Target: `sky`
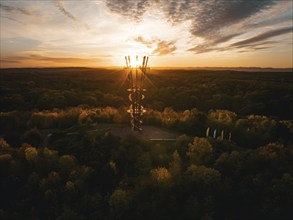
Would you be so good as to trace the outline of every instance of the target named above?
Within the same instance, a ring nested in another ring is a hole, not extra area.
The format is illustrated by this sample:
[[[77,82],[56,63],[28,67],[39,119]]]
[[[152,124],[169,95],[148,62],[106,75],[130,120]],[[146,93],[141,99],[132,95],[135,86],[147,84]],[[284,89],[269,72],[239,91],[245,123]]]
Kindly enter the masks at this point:
[[[124,55],[150,56],[149,65],[155,67],[260,67],[293,68],[293,36],[292,32],[293,24],[293,1],[289,0],[95,0],[76,1],[72,0],[0,0],[0,27],[1,53],[0,68],[21,67],[91,67],[124,66]]]

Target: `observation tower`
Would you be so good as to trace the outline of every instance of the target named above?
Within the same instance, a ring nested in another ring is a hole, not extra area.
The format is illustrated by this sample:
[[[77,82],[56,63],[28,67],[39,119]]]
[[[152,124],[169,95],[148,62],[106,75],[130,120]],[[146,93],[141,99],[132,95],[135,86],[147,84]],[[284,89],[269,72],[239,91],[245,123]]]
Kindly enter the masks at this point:
[[[142,129],[142,118],[143,114],[145,111],[142,105],[142,100],[146,97],[142,94],[147,90],[144,87],[144,81],[146,77],[147,68],[148,60],[148,56],[143,56],[140,64],[139,62],[139,58],[136,54],[136,57],[125,56],[125,59],[126,65],[125,69],[127,73],[127,80],[128,78],[130,88],[126,90],[129,92],[129,96],[130,106],[128,110],[126,111],[130,114],[131,118],[131,123],[133,131],[141,131]]]

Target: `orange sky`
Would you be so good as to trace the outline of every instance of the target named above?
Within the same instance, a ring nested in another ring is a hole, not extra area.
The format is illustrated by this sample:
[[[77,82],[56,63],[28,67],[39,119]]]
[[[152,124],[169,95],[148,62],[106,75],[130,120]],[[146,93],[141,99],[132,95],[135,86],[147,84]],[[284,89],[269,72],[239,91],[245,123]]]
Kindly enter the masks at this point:
[[[0,8],[1,12],[1,30],[0,34],[1,44],[1,68],[14,67],[36,67],[81,66],[88,67],[111,66],[124,66],[124,55],[133,54],[150,56],[149,64],[153,66],[174,67],[261,67],[292,68],[292,12],[292,1],[257,0],[217,1],[213,0],[201,1],[195,0],[185,1],[143,0],[121,1],[116,0],[78,1],[9,1],[1,0]]]

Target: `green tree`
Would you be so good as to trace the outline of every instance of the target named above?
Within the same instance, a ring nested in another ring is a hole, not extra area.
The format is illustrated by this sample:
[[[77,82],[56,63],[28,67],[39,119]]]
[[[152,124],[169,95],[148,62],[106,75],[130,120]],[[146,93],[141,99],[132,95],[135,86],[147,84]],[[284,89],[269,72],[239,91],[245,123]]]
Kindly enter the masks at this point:
[[[213,168],[209,168],[204,166],[200,166],[193,164],[189,166],[186,172],[186,174],[190,177],[191,181],[201,184],[206,185],[213,185],[219,183],[219,182],[221,178],[221,173],[217,170]]]
[[[203,138],[195,137],[193,143],[188,145],[188,150],[186,153],[192,163],[201,164],[205,164],[209,162],[211,160],[213,151],[212,145],[209,142],[207,138]]]
[[[7,150],[11,147],[10,146],[3,138],[0,138],[0,150]]]
[[[164,167],[158,167],[160,168],[152,169],[150,172],[151,176],[153,181],[160,184],[161,183],[169,183],[171,176],[170,172]]]
[[[57,220],[82,220],[83,218],[79,216],[76,212],[69,208],[65,208],[63,212],[60,216],[57,217]]]
[[[179,120],[179,116],[177,112],[175,112],[172,108],[168,107],[166,108],[165,108],[162,114],[162,119],[161,119],[163,124],[169,127],[173,127],[176,126]]]
[[[181,177],[182,163],[180,156],[177,151],[174,151],[173,155],[172,153],[172,161],[171,161],[169,169],[172,176],[172,177],[176,179]]]
[[[145,174],[149,172],[152,166],[152,161],[151,156],[149,152],[145,152],[145,153],[140,154],[136,161],[136,162],[135,166],[138,173],[141,174]]]
[[[62,172],[60,173],[68,173],[75,165],[75,160],[74,156],[70,155],[64,155],[62,156],[61,156],[58,163],[60,171]]]
[[[218,110],[214,111],[210,111],[209,114],[209,118],[210,120],[225,124],[230,124],[236,120],[237,114],[234,112],[233,112],[226,110]]]
[[[34,146],[41,146],[43,138],[42,139],[42,134],[40,132],[37,128],[32,128],[34,129],[31,129],[24,133],[23,138],[23,142],[25,142],[30,144]]]
[[[184,160],[186,159],[186,153],[188,149],[188,147],[189,143],[193,140],[188,136],[186,135],[182,135],[178,137],[177,138],[175,143],[175,147],[181,158]]]
[[[129,193],[122,189],[116,189],[111,195],[108,202],[110,207],[111,215],[116,219],[121,219],[129,207],[130,200],[129,199]]]
[[[27,161],[32,162],[36,162],[36,161],[38,158],[38,154],[37,149],[31,146],[30,146],[26,148],[25,151],[25,157]]]

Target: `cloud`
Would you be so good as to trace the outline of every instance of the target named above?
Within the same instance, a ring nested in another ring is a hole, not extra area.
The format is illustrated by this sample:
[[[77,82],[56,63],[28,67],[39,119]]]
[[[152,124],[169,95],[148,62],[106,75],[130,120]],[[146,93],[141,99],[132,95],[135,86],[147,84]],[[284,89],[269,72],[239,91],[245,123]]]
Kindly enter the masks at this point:
[[[56,3],[56,5],[61,12],[67,17],[72,20],[76,22],[77,20],[77,18],[75,16],[65,9],[63,4],[62,0],[57,0]]]
[[[144,44],[146,47],[151,48],[152,46],[156,41],[154,40],[147,40],[142,37],[143,36],[139,36],[135,38],[134,41]]]
[[[226,50],[220,45],[227,43],[240,35],[249,33],[257,28],[269,25],[275,25],[292,19],[292,7],[284,11],[284,8],[288,5],[286,1],[270,0],[227,0],[223,1],[215,0],[171,0],[167,1],[163,0],[106,0],[106,4],[111,11],[137,23],[141,22],[145,12],[152,13],[154,9],[155,11],[160,13],[173,25],[177,25],[183,22],[189,22],[188,29],[193,39],[201,39],[200,46],[196,40],[196,45],[187,50],[197,53],[201,52],[220,51]],[[262,19],[266,16],[270,16],[264,12],[274,12],[274,18]],[[278,14],[282,9],[284,14]],[[146,42],[141,42],[148,46]],[[260,15],[263,17],[256,17]]]
[[[106,3],[107,7],[111,10],[110,11],[121,15],[131,20],[138,22],[142,21],[141,20],[142,15],[146,12],[150,2],[149,0],[122,0],[124,1],[118,0],[107,0]]]
[[[225,49],[218,46],[217,45],[224,43],[228,41],[237,36],[241,35],[243,33],[233,33],[233,34],[221,36],[218,37],[213,40],[207,41],[204,43],[200,44],[188,49],[188,51],[190,51],[198,54],[201,53],[205,53],[213,51],[224,51]],[[228,49],[227,47],[226,49]]]
[[[63,14],[68,18],[77,24],[83,27],[87,30],[90,30],[90,27],[88,25],[81,21],[64,7],[63,2],[62,0],[56,0],[56,5],[57,7],[62,13]]]
[[[199,37],[202,39],[201,45],[197,45],[189,50],[197,53],[201,53],[213,51],[221,51],[226,49],[222,48],[218,45],[225,43],[242,34],[244,31],[238,32],[243,22],[254,15],[261,12],[274,5],[276,1],[274,0],[268,0],[252,1],[242,0],[220,1],[215,0],[197,1],[186,0],[184,1],[178,1],[177,5],[167,12],[169,19],[175,23],[180,22],[177,18],[183,15],[183,19],[191,21],[190,32],[194,38]],[[246,32],[249,32],[247,28]]]
[[[160,41],[157,44],[157,45],[156,49],[151,53],[154,55],[158,55],[160,56],[172,54],[177,48],[176,47],[174,44],[174,42]]]
[[[240,35],[244,33],[242,32],[238,33],[234,33],[227,35],[217,37],[212,43],[214,44],[212,45],[216,45],[219,44],[224,43],[234,38],[235,37],[239,36]]]
[[[14,18],[16,15],[34,16],[38,16],[38,14],[36,12],[22,8],[9,5],[3,5],[1,2],[0,4],[0,11],[2,11],[7,13],[11,16],[6,16],[1,14],[1,18],[7,19],[14,22],[24,25],[26,25],[25,23],[19,20]],[[10,17],[13,16],[15,16],[14,17]]]
[[[268,0],[250,1],[244,0],[222,1],[211,0],[207,1],[199,5],[199,10],[194,10],[196,11],[192,17],[193,21],[193,25],[191,29],[191,33],[198,36],[210,36],[212,34],[218,33],[225,28],[234,24],[244,21],[244,20],[274,4],[276,0]]]
[[[275,30],[271,30],[254,36],[234,43],[228,46],[224,47],[217,47],[216,44],[212,46],[207,44],[201,44],[189,49],[188,51],[191,51],[197,53],[204,53],[214,51],[224,51],[233,49],[238,48],[243,48],[248,50],[243,50],[239,52],[247,52],[253,50],[261,50],[270,48],[274,43],[277,43],[274,41],[265,41],[273,37],[289,33],[292,33],[292,27],[284,27]]]
[[[149,48],[153,48],[154,46],[154,50],[152,51],[152,55],[156,55],[161,56],[172,54],[178,48],[175,46],[175,42],[171,41],[167,41],[161,40],[157,38],[154,38],[150,40],[147,40],[141,36],[138,36],[133,40],[144,45]]]
[[[265,40],[273,37],[281,35],[292,32],[292,27],[286,27],[275,30],[273,30],[263,33],[259,34],[253,37],[249,38],[248,39],[237,42],[231,45],[233,47],[241,47],[250,46],[254,44]]]
[[[123,1],[119,0],[108,0],[107,5],[111,11],[119,14],[133,20],[140,21],[142,16],[148,9],[155,8],[160,9],[170,22],[174,24],[188,20],[192,20],[191,33],[196,36],[206,36],[227,26],[240,22],[249,17],[273,5],[278,1],[274,0],[259,0],[255,1],[239,0],[220,1],[216,0],[208,0],[204,1],[198,0],[171,0],[167,1],[163,0],[127,0]]]
[[[243,46],[237,45],[239,46],[233,45],[237,43],[223,47],[216,46],[212,46],[205,44],[198,45],[187,50],[197,54],[210,52],[214,51],[219,52],[224,51],[228,51],[232,49],[244,49],[239,51],[239,52],[244,53],[242,52],[247,52],[251,51],[260,50],[271,48],[274,43],[277,43],[274,41],[262,41],[258,42],[253,42],[242,45]]]
[[[0,16],[2,18],[4,18],[17,23],[24,25],[26,25],[26,24],[16,19],[6,16]]]
[[[257,28],[262,27],[269,26],[286,22],[288,22],[292,23],[292,17],[293,19],[292,10],[287,10],[289,11],[286,11],[282,14],[278,14],[277,16],[273,16],[273,15],[267,19],[262,19],[259,21],[255,21],[245,26],[248,28]]]
[[[187,50],[198,54],[203,53],[214,51],[218,51],[219,50],[218,48],[214,48],[206,44],[200,44],[202,45],[198,45],[193,47]]]
[[[57,63],[66,63],[66,64],[70,63],[75,64],[79,64],[99,61],[99,58],[85,58],[67,57],[51,57],[39,55],[30,54],[32,55],[24,56],[16,56],[6,57],[6,58],[1,60],[1,62],[6,63],[18,63],[28,61],[41,61]]]
[[[2,63],[4,64],[4,63],[8,63],[9,64],[12,63],[13,65],[14,63],[22,63],[20,61],[17,61],[18,60],[0,59],[0,64]],[[1,66],[1,65],[0,66]]]
[[[2,10],[9,13],[14,14],[21,14],[30,16],[31,15],[35,15],[35,13],[29,10],[13,6],[4,5],[0,3],[0,10]]]
[[[46,61],[58,63],[86,63],[90,61],[95,61],[98,59],[92,58],[84,58],[66,57],[50,57],[38,55],[30,55],[30,56],[25,59],[27,59],[41,61]]]
[[[225,47],[221,47],[218,45],[226,42],[237,36],[241,35],[243,33],[233,33],[233,34],[222,36],[217,37],[217,38],[212,41],[207,41],[201,44],[199,44],[187,50],[193,52],[197,54],[201,53],[205,53],[215,51],[223,51],[231,48]]]

